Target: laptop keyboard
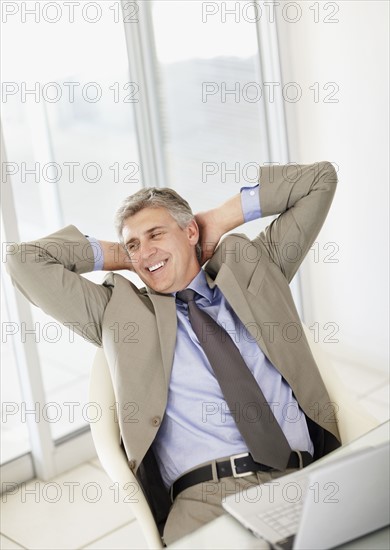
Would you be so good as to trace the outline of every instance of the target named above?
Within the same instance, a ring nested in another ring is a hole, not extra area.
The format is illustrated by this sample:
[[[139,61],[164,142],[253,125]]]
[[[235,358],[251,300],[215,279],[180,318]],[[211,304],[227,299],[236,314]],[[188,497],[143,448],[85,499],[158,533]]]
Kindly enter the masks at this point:
[[[289,537],[297,532],[302,510],[303,501],[302,498],[299,502],[293,503],[285,503],[282,505],[277,506],[268,512],[259,514],[258,517],[278,534],[282,538]]]

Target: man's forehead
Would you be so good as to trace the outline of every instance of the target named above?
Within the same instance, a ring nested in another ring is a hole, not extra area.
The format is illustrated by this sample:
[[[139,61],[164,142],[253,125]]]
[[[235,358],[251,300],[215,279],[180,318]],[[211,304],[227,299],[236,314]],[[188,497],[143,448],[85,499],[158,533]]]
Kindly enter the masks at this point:
[[[130,237],[130,236],[142,234],[156,227],[169,226],[176,223],[176,221],[165,207],[147,207],[126,219],[123,225],[123,233]]]

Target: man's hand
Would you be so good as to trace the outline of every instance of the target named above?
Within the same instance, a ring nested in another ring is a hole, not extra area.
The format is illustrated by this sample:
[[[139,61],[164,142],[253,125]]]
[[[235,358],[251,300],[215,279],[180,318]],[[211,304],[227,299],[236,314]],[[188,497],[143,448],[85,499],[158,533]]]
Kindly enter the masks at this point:
[[[103,270],[107,271],[128,270],[133,270],[132,263],[127,253],[122,244],[115,242],[103,241],[99,241],[104,259],[104,263]]]
[[[235,228],[244,223],[244,219],[242,210],[240,194],[237,194],[217,208],[195,214],[195,219],[199,227],[200,233],[200,237],[199,241],[202,247],[201,266],[212,256],[222,236],[227,232]]]
[[[224,233],[223,228],[219,226],[219,222],[216,210],[201,212],[195,215],[195,219],[198,225],[200,234],[199,241],[202,249],[201,262],[201,266],[211,257],[220,239]]]

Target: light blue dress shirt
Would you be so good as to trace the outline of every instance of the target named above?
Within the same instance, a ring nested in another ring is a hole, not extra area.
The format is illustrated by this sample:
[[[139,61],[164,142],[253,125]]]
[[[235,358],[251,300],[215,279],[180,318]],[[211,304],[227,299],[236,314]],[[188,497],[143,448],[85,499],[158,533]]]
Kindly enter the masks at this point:
[[[236,425],[234,415],[245,413],[255,421],[259,414],[254,407],[239,411],[239,407],[230,412],[209,362],[189,322],[186,303],[177,302],[178,327],[175,351],[168,396],[168,402],[163,421],[153,445],[155,453],[164,482],[168,488],[184,471],[211,460],[249,451]],[[313,446],[309,434],[305,417],[293,395],[291,388],[269,361],[234,312],[218,287],[209,288],[204,271],[200,270],[198,274],[188,286],[200,295],[196,302],[198,307],[205,310],[211,317],[227,331],[237,346],[245,362],[257,381],[288,441],[292,449],[313,452]]]
[[[243,411],[230,411],[227,405],[209,362],[189,322],[186,303],[176,302],[178,322],[176,345],[169,388],[167,406],[163,420],[153,444],[153,449],[165,484],[167,488],[186,471],[202,463],[249,451],[235,423],[234,416],[244,412],[255,420],[257,412],[253,407]],[[188,286],[200,295],[195,302],[229,333],[263,392],[292,449],[313,453],[313,448],[304,414],[293,396],[291,388],[263,353],[256,342],[239,319],[217,286],[212,289],[208,286],[204,271],[200,270]],[[259,218],[261,214],[258,186],[241,188],[241,200],[245,222]],[[94,251],[97,245],[98,241],[94,240]]]

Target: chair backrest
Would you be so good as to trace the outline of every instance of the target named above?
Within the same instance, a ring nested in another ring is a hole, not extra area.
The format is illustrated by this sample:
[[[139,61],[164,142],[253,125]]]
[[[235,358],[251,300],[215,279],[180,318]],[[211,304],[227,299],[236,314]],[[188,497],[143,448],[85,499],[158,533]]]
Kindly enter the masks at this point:
[[[333,362],[322,344],[315,342],[313,332],[303,325],[304,331],[323,380],[329,394],[331,402],[329,408],[330,416],[335,410],[338,422],[338,426],[342,444],[344,445],[358,438],[380,424],[380,421],[374,418],[352,394],[342,381]]]
[[[96,354],[92,369],[90,380],[90,401],[99,403],[102,415],[98,422],[90,423],[92,435],[98,456],[103,467],[113,482],[117,483],[121,490],[128,495],[132,511],[139,523],[149,548],[163,548],[162,541],[147,501],[137,479],[129,467],[126,456],[120,444],[120,434],[119,425],[114,414],[115,397],[108,365],[103,350],[99,349]],[[370,416],[358,402],[353,398],[348,390],[342,383],[333,364],[321,345],[314,341],[313,333],[303,327],[331,400],[329,413],[332,414],[334,404],[337,411],[339,429],[342,443],[346,444],[367,432],[379,424],[377,420]]]
[[[91,402],[95,402],[100,405],[102,414],[99,420],[90,424],[93,439],[98,457],[104,469],[113,482],[118,484],[119,489],[123,495],[128,497],[126,500],[131,507],[132,512],[138,521],[149,548],[163,548],[162,541],[152,513],[137,478],[129,468],[127,458],[121,444],[119,426],[115,409],[115,397],[109,369],[103,350],[99,349],[96,354],[92,367],[90,382],[89,397]]]

